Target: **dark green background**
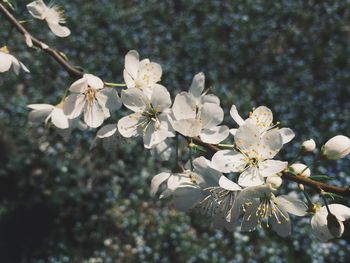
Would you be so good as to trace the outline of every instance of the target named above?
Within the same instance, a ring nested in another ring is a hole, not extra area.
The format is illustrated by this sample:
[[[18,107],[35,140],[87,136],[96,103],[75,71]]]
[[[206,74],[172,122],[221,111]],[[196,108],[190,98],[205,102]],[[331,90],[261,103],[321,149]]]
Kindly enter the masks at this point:
[[[28,124],[26,105],[32,103],[57,103],[73,80],[51,58],[39,51],[29,50],[25,45],[21,36],[0,16],[0,45],[8,45],[9,49],[30,68],[32,74],[21,74],[18,78],[12,73],[0,74],[0,262],[279,262],[348,262],[350,233],[347,229],[343,238],[328,244],[321,244],[311,235],[308,218],[294,220],[293,236],[285,239],[280,238],[270,231],[262,230],[248,234],[217,231],[201,216],[184,214],[173,210],[170,202],[157,200],[149,195],[149,185],[151,178],[167,165],[156,160],[143,148],[140,140],[127,140],[120,138],[113,150],[107,151],[101,147],[88,151],[94,132],[76,132],[68,143],[49,128]],[[350,135],[350,74],[349,67],[350,3],[344,0],[326,1],[258,1],[180,0],[176,1],[96,0],[56,0],[66,9],[67,23],[73,34],[65,39],[56,38],[42,21],[32,20],[25,8],[26,1],[17,1],[17,10],[13,12],[19,20],[29,20],[24,24],[35,36],[65,53],[73,64],[108,81],[121,82],[125,53],[135,48],[141,55],[161,64],[163,68],[162,82],[173,95],[182,90],[187,90],[195,73],[202,71],[206,74],[208,87],[221,98],[222,105],[227,113],[234,102],[244,117],[254,106],[263,105],[270,107],[283,126],[291,127],[296,133],[296,139],[285,147],[279,158],[289,159],[293,157],[304,139],[314,138],[319,146],[332,136],[339,134]],[[331,184],[350,185],[349,169],[350,163],[348,158],[341,161],[321,164],[315,174],[327,174],[333,178]],[[115,121],[126,112],[120,112],[109,121]],[[226,123],[232,126],[233,122],[227,114]],[[284,187],[295,188],[292,182]],[[346,204],[346,200],[338,199],[340,203]],[[310,156],[303,160],[309,164]]]

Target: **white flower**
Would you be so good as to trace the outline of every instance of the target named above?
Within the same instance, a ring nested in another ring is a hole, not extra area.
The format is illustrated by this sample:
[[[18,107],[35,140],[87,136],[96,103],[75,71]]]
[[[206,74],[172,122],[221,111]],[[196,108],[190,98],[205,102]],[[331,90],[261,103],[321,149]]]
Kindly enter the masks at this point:
[[[125,68],[123,73],[125,82],[128,88],[139,88],[143,90],[147,95],[150,95],[152,87],[161,80],[162,72],[161,66],[159,64],[149,61],[149,59],[144,59],[140,61],[138,51],[132,50],[126,54],[125,59]]]
[[[118,121],[118,129],[122,136],[128,138],[132,137],[143,136],[143,139],[145,148],[151,148],[164,140],[168,137],[173,137],[174,135],[172,128],[169,122],[171,101],[170,95],[166,88],[156,83],[152,88],[152,90],[150,98],[138,88],[130,88],[122,91],[121,98],[124,105],[135,113],[128,116],[124,117]]]
[[[209,187],[216,186],[221,175],[219,172],[209,167],[209,161],[202,157],[200,157],[193,160],[194,171],[186,170],[182,172],[170,173],[172,172],[164,172],[157,175],[152,179],[151,186],[151,194],[155,194],[163,182],[167,182],[166,189],[162,193],[160,197],[163,198],[172,195],[175,208],[181,211],[188,211],[188,210],[196,207],[209,193],[203,189]]]
[[[84,120],[87,125],[93,128],[99,127],[106,118],[110,117],[110,110],[115,110],[120,108],[121,104],[119,96],[115,90],[111,88],[103,88],[104,86],[103,81],[99,78],[90,74],[84,74],[83,78],[79,79],[71,85],[69,90],[73,93],[67,97],[64,103],[64,113],[71,119],[77,118],[82,113],[84,113]]]
[[[307,152],[311,152],[315,150],[316,146],[316,144],[314,140],[312,139],[311,139],[304,141],[302,144],[302,146],[303,150]]]
[[[325,242],[333,238],[337,238],[343,235],[344,230],[344,226],[343,221],[344,221],[350,218],[350,208],[346,206],[339,204],[330,204],[328,206],[331,212],[331,214],[328,213],[326,206],[321,207],[316,207],[316,212],[311,219],[311,225],[313,234],[321,241]]]
[[[282,138],[280,134],[277,130],[269,130],[261,134],[260,130],[255,125],[249,124],[245,124],[238,129],[235,136],[235,142],[237,150],[222,150],[215,153],[212,159],[212,167],[224,173],[235,172],[241,173],[238,180],[238,184],[245,187],[250,186],[255,186],[264,184],[264,178],[275,175],[285,169],[288,163],[271,159],[277,154],[282,147]]]
[[[18,75],[21,68],[26,72],[29,72],[28,68],[25,65],[12,55],[9,52],[8,48],[5,46],[1,48],[0,49],[0,72],[4,72],[8,71],[11,67],[12,66],[15,73]]]
[[[50,6],[46,6],[44,2],[41,0],[36,0],[27,5],[27,8],[29,12],[34,18],[42,20],[46,20],[47,23],[52,32],[59,37],[65,37],[69,36],[71,32],[70,31],[67,27],[61,25],[59,24],[65,23],[64,12],[59,6],[55,5]]]
[[[260,106],[253,111],[250,115],[248,119],[244,120],[242,118],[239,114],[235,105],[232,105],[230,112],[231,116],[238,125],[241,126],[248,123],[251,124],[256,125],[262,133],[268,130],[275,129],[281,134],[282,138],[283,144],[290,142],[295,136],[294,132],[289,128],[277,128],[273,123],[273,116],[272,111],[268,108],[264,106]],[[235,135],[237,129],[231,129],[230,132],[231,134]]]
[[[66,129],[69,127],[69,123],[68,119],[64,113],[63,110],[63,104],[61,103],[55,106],[48,104],[31,104],[26,107],[28,107],[33,110],[29,113],[29,120],[35,123],[40,123],[44,121],[46,123],[50,120],[57,128],[62,129]]]
[[[310,170],[305,164],[299,163],[292,163],[294,164],[290,165],[290,169],[295,173],[299,175],[306,176],[304,177],[309,177],[311,175],[311,171]]]
[[[204,87],[204,74],[198,73],[194,78],[189,92],[182,92],[176,96],[173,107],[172,108],[174,116],[174,121],[172,125],[175,130],[185,136],[191,137],[195,137],[199,136],[203,142],[217,144],[226,139],[229,134],[229,129],[226,125],[218,126],[223,121],[224,113],[219,104],[219,99],[213,95],[202,94]]]
[[[291,224],[288,212],[289,213],[299,216],[305,216],[307,209],[307,205],[303,202],[291,196],[283,195],[275,197],[274,190],[270,185],[263,185],[265,186],[248,187],[241,191],[237,198],[234,210],[234,215],[238,217],[239,209],[244,208],[244,214],[241,226],[241,231],[251,231],[255,230],[257,226],[265,222],[267,227],[271,227],[279,236],[284,237],[288,236],[291,231]]]
[[[346,156],[350,153],[350,138],[347,137],[342,135],[338,135],[328,140],[324,146],[322,147],[322,151],[323,155],[327,157],[329,159],[333,159],[333,160],[342,158]]]

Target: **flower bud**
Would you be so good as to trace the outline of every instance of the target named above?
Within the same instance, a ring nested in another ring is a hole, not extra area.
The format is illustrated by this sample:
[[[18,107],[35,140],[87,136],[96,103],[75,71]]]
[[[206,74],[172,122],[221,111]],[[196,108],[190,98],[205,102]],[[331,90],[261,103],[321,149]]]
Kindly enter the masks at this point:
[[[302,143],[302,147],[305,152],[311,152],[315,150],[316,146],[316,144],[314,140],[312,139],[308,139],[310,140],[307,140]]]
[[[344,231],[344,227],[343,223],[338,220],[336,216],[331,213],[328,213],[327,218],[327,227],[329,231],[332,235],[333,236],[337,238],[341,237]]]
[[[326,143],[322,148],[322,154],[328,158],[333,160],[342,158],[349,154],[350,152],[350,140],[348,137],[341,135],[337,135],[326,142]]]
[[[299,163],[295,163],[291,165],[290,168],[292,171],[299,175],[306,176],[304,177],[309,177],[311,174],[311,172],[309,168],[304,164]]]
[[[272,187],[276,189],[281,186],[282,182],[282,178],[279,176],[269,176],[268,178],[267,176],[266,183],[271,185]]]

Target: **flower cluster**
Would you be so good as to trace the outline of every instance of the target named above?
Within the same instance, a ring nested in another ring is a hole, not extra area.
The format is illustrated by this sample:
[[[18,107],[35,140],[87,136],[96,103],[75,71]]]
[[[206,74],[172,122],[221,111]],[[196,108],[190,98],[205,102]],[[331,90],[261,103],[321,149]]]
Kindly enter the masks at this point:
[[[252,231],[260,227],[270,228],[280,236],[285,237],[292,233],[291,216],[311,216],[311,229],[315,236],[322,241],[341,237],[344,231],[344,221],[350,218],[350,208],[340,204],[328,204],[324,190],[319,188],[324,205],[313,202],[306,192],[303,184],[299,184],[300,195],[282,195],[278,193],[286,174],[311,180],[312,172],[311,165],[280,160],[276,157],[284,145],[291,141],[296,135],[290,128],[280,127],[280,122],[274,122],[272,111],[265,106],[260,106],[252,110],[247,118],[242,118],[235,105],[231,105],[230,114],[232,119],[224,126],[224,111],[221,107],[219,98],[205,90],[205,73],[199,73],[194,76],[188,91],[183,91],[175,96],[174,103],[167,88],[161,84],[162,70],[160,65],[147,59],[141,59],[137,51],[132,50],[126,54],[123,74],[125,85],[104,82],[98,77],[92,74],[84,74],[71,85],[57,104],[30,104],[29,120],[36,123],[44,123],[54,126],[63,137],[68,138],[73,129],[77,128],[81,130],[100,128],[97,132],[95,141],[102,140],[107,147],[117,140],[119,134],[126,138],[142,137],[144,147],[164,160],[169,160],[175,151],[174,165],[173,169],[155,175],[151,182],[151,194],[155,195],[160,191],[160,198],[172,198],[175,208],[181,211],[197,211],[210,219],[215,227],[230,230]],[[41,0],[37,0],[27,5],[27,9],[34,18],[45,20],[53,33],[60,37],[67,37],[71,30],[60,24],[65,23],[62,10],[56,6],[48,6]],[[350,152],[350,139],[343,135],[337,135],[326,142],[319,152],[318,159],[336,160],[346,157]],[[30,72],[20,61],[10,54],[6,46],[0,49],[0,72],[6,72],[12,67],[17,75],[20,69]],[[123,106],[130,111],[128,115],[102,126],[113,114]],[[302,143],[300,153],[307,154],[316,150],[316,142],[311,139]],[[198,144],[216,152],[194,157],[193,150]],[[187,154],[179,157],[180,138],[186,143]],[[25,33],[25,40],[28,46],[32,46],[35,39]],[[119,95],[115,87],[126,86]],[[175,144],[167,138],[176,137]],[[301,201],[300,196],[305,196],[306,202]],[[234,122],[235,126],[229,127]]]
[[[205,77],[203,73],[195,74],[188,92],[184,91],[177,95],[173,104],[167,88],[160,84],[162,73],[161,65],[146,59],[140,61],[138,51],[129,51],[125,58],[124,78],[126,85],[119,96],[116,90],[105,86],[104,82],[96,76],[87,73],[68,88],[71,93],[55,106],[47,104],[32,104],[27,106],[33,110],[28,114],[32,122],[50,121],[59,131],[70,130],[84,125],[90,129],[100,127],[111,114],[123,105],[132,112],[115,123],[109,123],[98,130],[95,141],[102,140],[108,144],[115,140],[118,133],[126,138],[142,137],[144,147],[162,155],[163,159],[168,159],[172,156],[171,143],[166,139],[172,137],[182,137],[188,142],[190,163],[184,168],[181,164],[177,152],[174,169],[167,172],[162,172],[153,177],[150,191],[154,195],[161,190],[160,198],[172,197],[175,208],[182,211],[195,210],[212,220],[214,227],[232,230],[240,227],[241,231],[252,231],[261,225],[271,229],[284,238],[291,233],[291,216],[301,216],[312,215],[311,228],[317,238],[324,241],[341,236],[344,231],[343,221],[350,217],[350,208],[339,204],[326,204],[322,208],[319,202],[315,204],[307,197],[307,204],[294,195],[278,195],[278,189],[282,185],[284,172],[308,178],[312,174],[309,167],[301,163],[283,161],[274,159],[284,145],[291,141],[295,135],[291,128],[279,128],[279,122],[274,122],[272,110],[264,106],[260,106],[253,110],[245,120],[240,116],[235,105],[231,107],[230,114],[237,128],[222,125],[224,114],[218,97],[205,91]],[[322,148],[321,155],[329,159],[337,159],[345,157],[350,151],[350,139],[340,135],[328,141]],[[205,144],[217,146],[218,150],[212,155],[210,160],[201,155],[192,161],[192,148],[196,139]],[[313,152],[316,147],[315,141],[310,139],[302,144],[302,152]],[[232,141],[232,144],[220,144],[224,141]],[[305,187],[300,186],[302,193]]]

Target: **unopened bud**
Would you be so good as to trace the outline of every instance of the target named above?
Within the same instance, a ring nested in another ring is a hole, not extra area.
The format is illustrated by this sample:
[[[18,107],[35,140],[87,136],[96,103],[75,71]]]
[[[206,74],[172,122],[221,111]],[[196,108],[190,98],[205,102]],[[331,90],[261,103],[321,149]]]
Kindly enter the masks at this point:
[[[312,139],[311,139],[304,141],[302,144],[302,149],[306,152],[311,152],[315,150],[316,146],[316,144],[314,140]]]
[[[327,218],[327,226],[329,231],[332,235],[333,236],[337,238],[341,237],[344,231],[344,227],[343,223],[338,220],[336,216],[331,213],[328,213]]]
[[[309,177],[311,174],[311,172],[309,168],[304,164],[299,163],[295,163],[290,166],[290,169],[297,174],[305,177]]]
[[[322,148],[322,154],[325,156],[329,159],[333,159],[333,160],[342,158],[346,156],[350,153],[350,140],[348,137],[341,135],[337,135],[326,142],[326,143]]]
[[[304,189],[305,189],[303,184],[298,184],[299,189],[302,191],[304,191]]]
[[[282,182],[282,178],[279,176],[269,176],[268,178],[267,176],[266,183],[271,184],[272,187],[276,189],[281,186]]]

